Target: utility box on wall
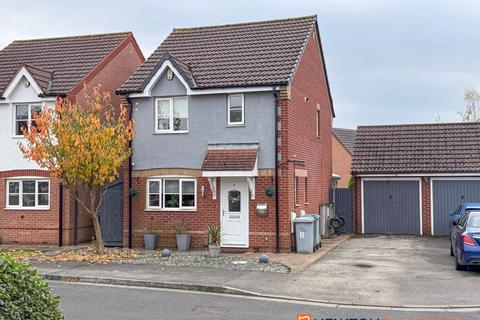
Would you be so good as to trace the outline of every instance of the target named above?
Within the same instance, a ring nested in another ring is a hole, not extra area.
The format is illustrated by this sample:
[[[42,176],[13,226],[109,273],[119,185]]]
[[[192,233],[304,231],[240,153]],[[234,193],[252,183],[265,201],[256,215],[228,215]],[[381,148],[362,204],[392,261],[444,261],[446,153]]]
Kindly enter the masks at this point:
[[[265,203],[258,203],[256,207],[256,211],[258,215],[262,216],[266,216],[268,213],[268,205]]]

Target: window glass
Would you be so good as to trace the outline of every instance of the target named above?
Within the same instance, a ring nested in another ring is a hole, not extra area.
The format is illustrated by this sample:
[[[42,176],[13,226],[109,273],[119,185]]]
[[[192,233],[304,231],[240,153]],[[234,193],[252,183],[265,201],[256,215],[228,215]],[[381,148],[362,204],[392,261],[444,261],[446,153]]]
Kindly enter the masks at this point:
[[[188,130],[188,102],[187,98],[174,98],[173,101],[173,130],[176,131],[184,131]]]
[[[25,207],[35,207],[35,181],[23,181],[22,186],[23,190],[22,195],[22,206]]]
[[[16,108],[16,118],[15,131],[16,135],[23,135],[22,128],[28,128],[28,105],[17,105]]]
[[[182,181],[182,207],[194,207],[195,205],[195,182],[193,181]]]
[[[31,106],[30,107],[30,116],[31,124],[36,128],[37,126],[35,120],[34,121],[35,116],[40,114],[42,110],[42,106],[40,105],[33,105]]]
[[[149,197],[148,202],[150,207],[159,207],[160,205],[160,181],[149,181]]]
[[[20,189],[20,183],[18,182],[9,182],[8,185],[8,205],[13,206],[18,206],[20,203],[20,198],[19,191],[20,193],[19,187]]]
[[[473,228],[480,228],[480,214],[476,213],[472,214],[469,222],[469,226]]]
[[[164,200],[165,208],[178,208],[180,207],[179,198],[180,194],[179,193],[179,181],[177,180],[165,180],[164,195]]]
[[[170,101],[168,100],[157,100],[157,113],[158,117],[157,121],[157,129],[160,130],[169,130],[170,128]]]
[[[38,184],[38,192],[37,201],[39,206],[48,206],[49,204],[49,183],[45,181],[39,181]]]
[[[241,192],[237,190],[232,190],[228,192],[228,204],[229,212],[240,212],[241,210]]]
[[[244,123],[243,114],[243,108],[244,110],[243,101],[243,95],[230,95],[229,98],[229,116],[228,114],[230,124],[242,124]]]

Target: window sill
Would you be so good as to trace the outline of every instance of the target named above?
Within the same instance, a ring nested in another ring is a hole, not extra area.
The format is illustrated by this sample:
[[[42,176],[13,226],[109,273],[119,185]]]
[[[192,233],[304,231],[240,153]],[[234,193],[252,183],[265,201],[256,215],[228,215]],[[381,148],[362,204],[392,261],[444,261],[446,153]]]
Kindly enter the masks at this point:
[[[176,131],[160,132],[156,131],[155,130],[154,135],[162,135],[179,134],[187,134],[190,132],[186,131]]]
[[[12,139],[17,139],[15,140],[21,139],[25,139],[24,136],[14,136],[16,135],[12,136]]]
[[[227,124],[226,127],[229,128],[244,127],[247,125],[243,124]]]
[[[9,211],[46,211],[50,210],[50,207],[5,207],[4,210]]]
[[[166,212],[185,213],[189,213],[196,212],[197,210],[196,208],[192,209],[177,209],[173,208],[169,209],[159,208],[145,208],[144,211],[147,212]]]

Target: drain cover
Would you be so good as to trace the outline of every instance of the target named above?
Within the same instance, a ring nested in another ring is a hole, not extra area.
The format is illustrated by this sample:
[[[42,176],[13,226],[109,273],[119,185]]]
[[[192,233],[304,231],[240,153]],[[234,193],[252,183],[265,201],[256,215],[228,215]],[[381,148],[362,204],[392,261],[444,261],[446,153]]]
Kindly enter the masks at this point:
[[[353,265],[356,267],[363,268],[373,268],[373,265],[365,263],[358,263]]]
[[[198,306],[192,309],[192,314],[195,315],[199,315],[216,316],[220,316],[229,313],[230,310],[226,308],[207,306]]]

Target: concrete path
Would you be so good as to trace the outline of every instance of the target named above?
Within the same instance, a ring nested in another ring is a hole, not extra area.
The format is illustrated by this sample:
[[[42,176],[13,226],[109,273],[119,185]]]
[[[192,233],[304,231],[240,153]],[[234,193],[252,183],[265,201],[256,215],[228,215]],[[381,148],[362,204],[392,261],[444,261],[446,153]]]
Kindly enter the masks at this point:
[[[95,265],[70,263],[52,264],[37,264],[40,273],[48,279],[154,287],[253,295],[347,305],[422,308],[480,308],[480,301],[475,293],[480,287],[480,272],[458,272],[453,270],[453,263],[449,257],[448,242],[444,239],[412,237],[355,237],[348,240],[322,259],[303,271],[286,274],[194,268],[166,267],[143,265]]]

